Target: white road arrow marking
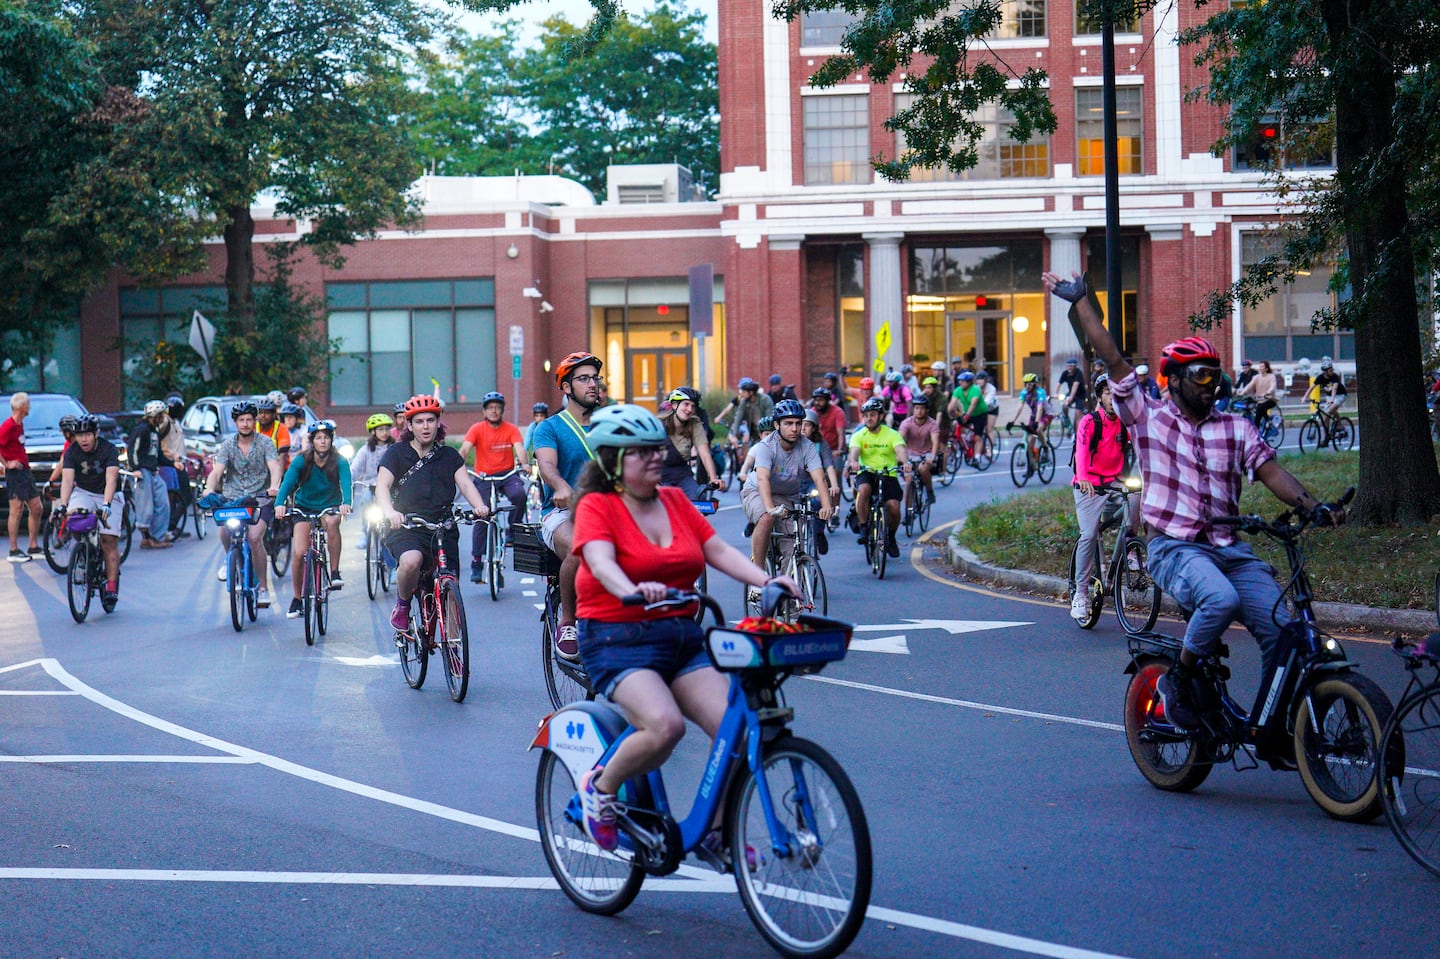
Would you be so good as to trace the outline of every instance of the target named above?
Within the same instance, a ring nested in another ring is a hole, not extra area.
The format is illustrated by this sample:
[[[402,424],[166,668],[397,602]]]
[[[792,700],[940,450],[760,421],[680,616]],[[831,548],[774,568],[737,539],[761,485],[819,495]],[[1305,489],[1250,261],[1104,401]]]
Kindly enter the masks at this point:
[[[950,635],[995,629],[1033,625],[1028,622],[907,619],[900,623],[890,624],[868,624],[854,626],[854,632],[881,632],[895,630],[931,629],[945,629]]]
[[[849,647],[850,651],[862,651],[909,655],[909,650],[904,634],[870,639],[852,639]]]
[[[339,656],[332,657],[337,662],[347,665],[373,668],[378,667],[389,667],[398,665],[398,659],[394,657],[388,657],[377,654],[366,658]]]

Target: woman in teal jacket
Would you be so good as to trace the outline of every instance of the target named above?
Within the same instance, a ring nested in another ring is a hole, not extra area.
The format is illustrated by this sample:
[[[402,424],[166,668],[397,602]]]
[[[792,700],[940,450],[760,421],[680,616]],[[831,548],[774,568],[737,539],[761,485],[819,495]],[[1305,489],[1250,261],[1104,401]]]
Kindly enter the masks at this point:
[[[341,555],[340,518],[351,511],[352,480],[348,462],[334,450],[335,423],[331,419],[312,422],[308,429],[309,444],[304,453],[292,460],[279,487],[275,511],[277,519],[283,518],[291,495],[297,508],[307,513],[316,513],[338,505],[340,515],[330,515],[323,518],[327,531],[332,590],[343,587],[339,566]],[[301,592],[304,565],[300,558],[310,546],[310,522],[301,520],[294,523],[292,547],[292,575],[293,597],[286,618],[297,618],[302,612]]]

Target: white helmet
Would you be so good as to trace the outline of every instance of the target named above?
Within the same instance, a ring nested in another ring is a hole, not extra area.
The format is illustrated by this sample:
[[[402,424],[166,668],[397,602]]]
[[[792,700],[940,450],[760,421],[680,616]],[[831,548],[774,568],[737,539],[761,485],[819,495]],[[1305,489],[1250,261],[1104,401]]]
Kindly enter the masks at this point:
[[[1140,376],[1148,375],[1149,371],[1148,365],[1144,364],[1140,364],[1135,369],[1136,374]]]
[[[284,392],[277,389],[273,390],[266,394],[266,398],[272,402],[277,410],[289,400]]]
[[[161,400],[151,400],[146,403],[144,407],[144,415],[146,419],[162,414],[166,412],[166,406]]]

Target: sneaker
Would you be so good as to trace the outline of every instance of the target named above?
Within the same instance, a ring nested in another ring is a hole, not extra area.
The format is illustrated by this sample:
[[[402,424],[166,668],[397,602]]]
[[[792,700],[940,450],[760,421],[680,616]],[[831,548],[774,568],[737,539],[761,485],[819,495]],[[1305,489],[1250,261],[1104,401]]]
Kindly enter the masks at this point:
[[[222,562],[217,571],[217,580],[221,582],[226,582],[227,578],[227,564]]]
[[[339,570],[335,570],[331,574],[330,586],[332,590],[338,590],[342,589],[344,584],[341,574]]]
[[[857,524],[855,528],[859,534],[856,540],[857,544],[863,546],[867,544],[868,538],[868,527],[864,524]]]
[[[578,628],[573,624],[559,626],[558,634],[555,644],[555,651],[560,658],[570,662],[578,662],[580,658],[578,646]]]
[[[476,584],[483,583],[484,579],[483,575],[484,569],[483,565],[477,564],[472,564],[471,571],[471,582]]]
[[[1072,618],[1078,622],[1083,622],[1089,618],[1089,605],[1087,592],[1077,590],[1071,601],[1070,614]]]
[[[892,558],[897,558],[901,555],[895,535],[892,533],[887,537],[885,549],[888,556]]]
[[[32,557],[37,557],[45,555],[44,554],[43,546],[32,544],[28,551],[28,555]]]
[[[1165,716],[1173,727],[1183,732],[1193,731],[1200,726],[1199,716],[1193,704],[1191,673],[1188,668],[1177,662],[1157,683],[1157,690]]]
[[[619,840],[615,811],[616,795],[602,793],[595,789],[593,782],[604,767],[590,769],[582,778],[578,791],[582,812],[583,831],[604,851],[613,851],[618,845]]]
[[[11,549],[8,555],[8,561],[12,563],[23,563],[30,562],[32,559],[28,553],[19,549]]]
[[[748,539],[753,535],[755,527],[755,523],[751,522],[747,522],[743,534],[744,538]]]
[[[258,590],[256,604],[258,608],[268,608],[272,602],[271,594],[267,588],[262,587]]]
[[[936,496],[933,489],[927,489],[926,492],[928,504],[933,505],[936,503]]]
[[[816,529],[816,548],[818,555],[823,556],[828,554],[829,546],[827,533],[823,524]]]
[[[180,530],[172,530],[169,537],[172,541],[191,537],[191,533],[182,529]]]
[[[296,597],[292,599],[286,614],[287,619],[299,618],[303,611],[303,604],[300,598]]]
[[[113,612],[118,601],[118,583],[107,583],[102,590],[101,595],[101,602],[104,612],[109,613]]]
[[[407,631],[411,624],[409,601],[397,599],[390,620],[392,627],[398,631]]]

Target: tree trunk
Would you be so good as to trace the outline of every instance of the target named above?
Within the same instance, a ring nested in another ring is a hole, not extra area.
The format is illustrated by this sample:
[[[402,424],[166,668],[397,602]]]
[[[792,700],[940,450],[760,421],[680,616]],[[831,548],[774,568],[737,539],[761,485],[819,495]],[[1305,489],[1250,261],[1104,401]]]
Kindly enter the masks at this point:
[[[224,229],[223,236],[226,253],[225,279],[227,291],[227,304],[232,335],[243,336],[252,333],[255,328],[254,285],[255,269],[253,243],[254,222],[249,205],[234,205],[227,209],[228,221]]]
[[[1397,92],[1397,80],[1383,38],[1356,35],[1372,4],[1328,0],[1323,5],[1327,30],[1335,48],[1349,50],[1347,76],[1336,84],[1337,177],[1354,199],[1346,210],[1345,235],[1353,296],[1360,298],[1372,284],[1380,285],[1370,301],[1384,306],[1367,312],[1355,329],[1360,433],[1359,489],[1351,511],[1355,521],[1365,524],[1422,523],[1440,511],[1440,476],[1430,439],[1423,393],[1422,354],[1413,251],[1407,234],[1406,173],[1398,161],[1383,159],[1395,144],[1392,114]],[[1388,267],[1376,273],[1383,250],[1388,253]],[[1380,164],[1380,172],[1370,173],[1371,162]],[[1323,498],[1331,491],[1314,491]]]

